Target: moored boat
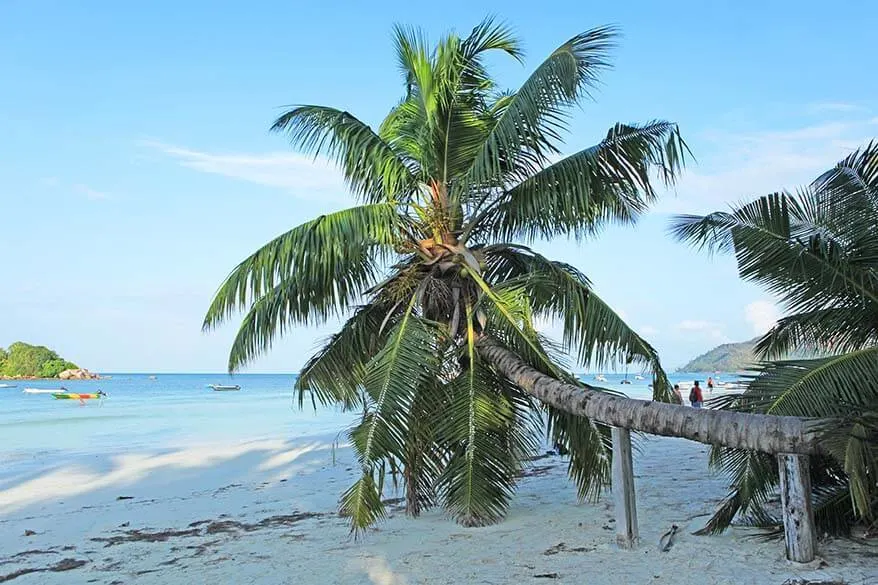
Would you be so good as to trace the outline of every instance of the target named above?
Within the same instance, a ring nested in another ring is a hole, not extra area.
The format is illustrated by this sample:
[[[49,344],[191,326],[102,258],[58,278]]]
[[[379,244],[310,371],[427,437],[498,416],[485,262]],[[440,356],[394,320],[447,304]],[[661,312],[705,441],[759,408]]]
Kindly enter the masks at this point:
[[[13,384],[8,384],[2,383],[4,384],[0,384],[0,388],[14,388],[17,386]]]
[[[61,387],[59,388],[48,389],[38,388],[26,388],[21,392],[31,394],[47,394],[62,393],[67,392],[67,388]]]
[[[209,387],[216,391],[239,391],[241,386],[237,385],[224,385],[210,384]]]
[[[62,400],[77,400],[81,401],[95,399],[100,399],[106,397],[105,393],[100,390],[94,393],[85,393],[63,392],[55,392],[51,394],[55,399]]]

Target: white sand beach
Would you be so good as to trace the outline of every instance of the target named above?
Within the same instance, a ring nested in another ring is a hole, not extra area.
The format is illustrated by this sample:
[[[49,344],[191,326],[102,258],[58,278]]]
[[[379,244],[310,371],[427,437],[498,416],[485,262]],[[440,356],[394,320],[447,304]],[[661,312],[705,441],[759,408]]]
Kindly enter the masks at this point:
[[[193,446],[178,450],[111,457],[106,460],[91,456],[25,481],[5,480],[0,486],[0,581],[17,585],[98,583],[103,585],[212,583],[405,585],[466,583],[711,584],[781,584],[792,578],[866,585],[878,583],[878,545],[847,540],[822,539],[819,560],[804,567],[786,562],[781,542],[748,538],[758,533],[740,527],[718,537],[694,536],[725,491],[724,479],[706,473],[707,446],[678,439],[654,438],[643,441],[635,463],[641,543],[633,552],[616,549],[610,494],[596,504],[579,504],[565,474],[565,461],[553,456],[536,461],[521,484],[505,522],[475,530],[458,526],[435,510],[418,519],[407,519],[396,504],[388,519],[356,541],[349,536],[347,524],[336,512],[337,498],[352,480],[354,459],[347,449],[338,450],[334,464],[330,442],[266,440],[234,444]],[[682,530],[669,552],[658,551],[659,538],[676,523]]]

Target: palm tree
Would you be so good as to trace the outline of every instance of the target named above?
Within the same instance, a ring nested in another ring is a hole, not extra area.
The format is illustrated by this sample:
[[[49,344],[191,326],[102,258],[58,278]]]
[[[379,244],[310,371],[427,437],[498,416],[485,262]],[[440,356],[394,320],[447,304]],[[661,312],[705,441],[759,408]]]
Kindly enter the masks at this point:
[[[521,45],[505,26],[487,18],[464,39],[450,33],[432,48],[420,31],[396,26],[393,37],[405,92],[376,131],[346,111],[317,105],[294,106],[276,120],[271,130],[284,133],[298,150],[334,160],[362,205],[318,217],[279,236],[240,263],[223,282],[205,318],[205,329],[212,328],[241,310],[247,311],[230,351],[229,368],[233,372],[263,352],[292,325],[316,325],[336,316],[349,318],[303,368],[296,383],[300,404],[306,399],[362,410],[362,418],[348,433],[363,473],[342,498],[341,509],[358,531],[384,516],[381,494],[386,470],[400,471],[405,488],[407,513],[414,516],[430,506],[441,505],[466,526],[494,523],[504,515],[522,465],[536,449],[547,424],[552,442],[570,452],[569,471],[582,498],[598,496],[611,470],[608,427],[545,405],[504,376],[477,346],[486,340],[510,352],[533,369],[573,383],[562,355],[569,350],[584,365],[605,368],[617,363],[638,363],[652,372],[656,398],[669,401],[669,386],[656,351],[596,295],[587,277],[574,267],[537,254],[525,243],[560,236],[589,237],[609,223],[633,223],[657,196],[652,177],[672,185],[681,170],[687,150],[676,125],[664,121],[614,125],[596,145],[562,158],[562,140],[572,109],[596,86],[617,32],[606,26],[576,35],[553,52],[515,92],[501,91],[486,70],[485,56],[497,52],[521,61]],[[551,343],[534,327],[537,318],[556,318],[563,322],[563,343]]]
[[[763,362],[742,397],[724,402],[723,407],[743,411],[826,419],[823,423],[825,454],[812,469],[817,527],[835,533],[847,531],[855,520],[874,521],[878,510],[878,285],[878,142],[869,142],[808,185],[794,193],[783,192],[767,195],[724,212],[677,218],[672,230],[679,239],[709,250],[734,253],[741,278],[760,284],[780,298],[788,312],[758,341],[756,351]],[[776,461],[769,455],[740,449],[714,448],[712,464],[729,472],[733,480],[730,494],[706,529],[721,532],[739,512],[760,524],[777,524],[764,507],[777,484]]]

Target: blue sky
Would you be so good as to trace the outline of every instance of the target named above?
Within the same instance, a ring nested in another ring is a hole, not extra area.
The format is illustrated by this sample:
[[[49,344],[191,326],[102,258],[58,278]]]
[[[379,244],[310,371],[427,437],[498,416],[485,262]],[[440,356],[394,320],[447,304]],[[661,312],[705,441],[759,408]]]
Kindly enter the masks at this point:
[[[577,113],[568,142],[570,152],[597,141],[612,123],[664,118],[678,122],[698,161],[636,228],[612,228],[596,241],[543,243],[537,247],[586,271],[599,293],[659,348],[666,366],[675,367],[719,342],[743,340],[762,332],[778,314],[771,297],[738,280],[731,259],[705,257],[670,240],[665,233],[670,213],[720,210],[734,201],[805,182],[878,132],[878,79],[869,73],[869,39],[878,26],[878,7],[866,2],[779,2],[665,2],[583,3],[484,2],[398,3],[158,1],[144,2],[9,0],[0,3],[0,243],[3,257],[0,281],[0,346],[19,339],[49,345],[80,364],[102,371],[223,371],[234,326],[204,336],[200,321],[216,287],[236,263],[271,237],[318,214],[351,203],[335,171],[290,151],[282,138],[266,131],[285,103],[317,103],[342,107],[375,125],[402,93],[388,34],[394,22],[423,26],[434,37],[452,28],[464,34],[488,13],[510,22],[526,43],[527,63],[494,62],[502,83],[513,88],[556,46],[577,32],[606,23],[618,23],[624,34],[597,98]],[[319,329],[298,329],[248,371],[296,371],[321,337],[331,332],[333,324]]]

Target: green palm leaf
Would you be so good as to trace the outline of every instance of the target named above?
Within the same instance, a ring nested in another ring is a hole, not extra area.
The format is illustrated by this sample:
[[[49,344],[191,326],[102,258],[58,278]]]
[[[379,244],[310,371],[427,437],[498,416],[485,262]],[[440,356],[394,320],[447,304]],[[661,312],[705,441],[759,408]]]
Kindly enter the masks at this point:
[[[815,359],[791,359],[763,362],[742,397],[732,397],[716,404],[722,408],[825,419],[821,424],[822,446],[828,456],[812,463],[812,482],[818,526],[834,533],[844,533],[857,518],[871,520],[878,512],[878,491],[874,479],[878,464],[878,333],[878,232],[878,148],[874,142],[855,152],[805,188],[793,193],[773,193],[730,210],[701,217],[685,216],[676,219],[671,231],[680,239],[713,252],[734,252],[741,277],[760,284],[780,298],[790,314],[780,319],[756,346],[762,358],[781,358],[802,350],[823,356]],[[722,450],[733,479],[732,492],[706,529],[713,531],[724,529],[737,514],[761,513],[761,504],[777,483],[776,475],[766,467],[773,463],[758,454]],[[765,516],[755,519],[767,524]]]
[[[751,407],[773,414],[803,416],[821,418],[841,415],[853,408],[861,408],[878,400],[878,370],[875,366],[878,355],[878,347],[871,347],[835,356],[809,360],[791,360],[766,363],[758,376],[749,383],[746,397]]]
[[[535,452],[536,444],[533,433],[515,431],[516,419],[528,419],[526,412],[516,415],[516,407],[511,389],[507,388],[505,393],[503,383],[483,365],[475,349],[476,335],[472,322],[473,308],[467,307],[469,327],[464,351],[466,368],[449,386],[449,403],[439,430],[449,444],[450,457],[439,482],[447,507],[462,525],[469,526],[481,526],[495,522],[505,515],[523,459]],[[519,409],[527,410],[528,402],[519,403]]]
[[[343,325],[342,329],[323,343],[322,348],[304,365],[294,385],[298,393],[299,406],[303,404],[306,393],[310,393],[314,407],[318,402],[324,405],[339,403],[350,409],[360,402],[362,386],[367,364],[383,346],[391,327],[382,328],[393,308],[378,304],[369,304],[358,308],[351,318]]]
[[[835,307],[794,314],[781,318],[757,343],[754,349],[756,355],[764,359],[778,359],[795,352],[828,353],[839,353],[867,348],[878,344],[878,315],[866,312],[854,311],[844,307]]]
[[[548,420],[547,433],[553,445],[561,447],[562,451],[568,455],[568,474],[577,487],[577,494],[580,500],[598,501],[604,487],[610,483],[612,466],[612,441],[610,427],[598,424],[586,418],[572,415],[551,406],[547,406]]]
[[[603,369],[617,365],[620,359],[626,363],[638,363],[650,368],[653,374],[654,399],[668,402],[672,401],[671,387],[666,373],[661,365],[657,351],[624,322],[609,306],[594,293],[587,278],[572,266],[563,263],[551,261],[523,246],[492,246],[484,249],[488,265],[488,278],[500,278],[504,283],[497,288],[514,287],[523,289],[532,306],[534,313],[543,317],[560,319],[563,324],[565,349],[576,351],[579,362],[588,367]]]
[[[863,147],[856,150],[830,170],[816,179],[812,185],[817,192],[828,192],[833,195],[854,193],[863,194],[874,199],[878,194],[878,141],[872,140]]]
[[[522,180],[534,174],[550,155],[558,152],[557,145],[564,130],[570,107],[597,83],[597,75],[608,67],[607,55],[617,32],[613,27],[600,27],[575,36],[555,50],[534,72],[507,103],[468,172],[464,185],[505,184],[509,178],[517,177]]]
[[[767,290],[779,296],[791,311],[798,312],[819,310],[832,303],[857,307],[878,306],[878,273],[869,265],[858,261],[861,256],[872,258],[878,250],[878,239],[875,248],[858,249],[856,255],[850,254],[843,242],[821,230],[820,218],[809,218],[807,207],[790,194],[778,193],[763,197],[730,213],[717,212],[704,217],[680,216],[672,227],[672,232],[678,239],[713,250],[735,252],[741,277],[765,286]],[[862,210],[858,216],[876,218],[875,211]],[[807,192],[801,192],[800,198],[808,197]]]
[[[374,477],[376,461],[390,457],[400,459],[404,456],[409,412],[416,394],[438,371],[436,340],[437,334],[435,327],[413,314],[415,297],[413,296],[408,308],[390,334],[384,348],[367,364],[363,384],[369,403],[363,420],[349,435],[363,471],[362,488],[370,486],[367,476]],[[343,503],[341,512],[352,518],[352,531],[359,531],[382,513],[372,508],[374,502],[368,489],[360,489],[356,489]]]
[[[667,185],[674,182],[685,162],[687,148],[674,124],[661,120],[640,126],[617,124],[599,144],[567,157],[539,171],[509,190],[480,213],[466,229],[478,240],[487,237],[507,239],[523,238],[529,240],[566,235],[582,236],[596,233],[607,222],[632,222],[656,199],[656,193],[650,181],[650,173],[658,171]]]
[[[289,323],[318,324],[330,317],[340,315],[375,281],[376,263],[387,252],[397,236],[395,227],[402,222],[393,207],[387,204],[375,204],[352,208],[322,216],[299,226],[273,240],[239,264],[226,279],[217,292],[204,320],[204,329],[208,330],[219,325],[237,311],[244,310],[250,311],[236,341],[238,351],[229,361],[236,368],[269,347],[273,338]]]
[[[286,133],[292,145],[309,154],[326,156],[338,164],[343,171],[348,184],[352,191],[370,203],[402,199],[416,188],[416,182],[411,163],[399,154],[367,125],[347,112],[324,106],[303,105],[294,107],[278,117],[271,127],[272,131]]]

